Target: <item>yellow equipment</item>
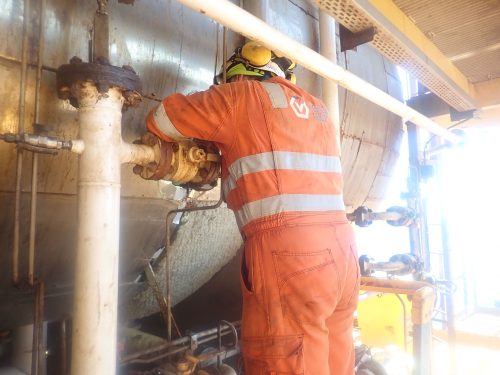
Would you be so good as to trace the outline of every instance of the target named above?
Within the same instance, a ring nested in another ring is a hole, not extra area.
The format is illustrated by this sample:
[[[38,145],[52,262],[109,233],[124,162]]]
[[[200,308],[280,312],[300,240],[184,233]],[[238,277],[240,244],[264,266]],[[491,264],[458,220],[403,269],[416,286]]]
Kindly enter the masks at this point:
[[[361,337],[361,341],[366,345],[373,347],[385,347],[389,345],[395,345],[402,349],[411,351],[411,339],[407,333],[410,329],[411,325],[411,303],[406,295],[399,295],[389,293],[361,292],[358,307],[358,325],[360,329]]]

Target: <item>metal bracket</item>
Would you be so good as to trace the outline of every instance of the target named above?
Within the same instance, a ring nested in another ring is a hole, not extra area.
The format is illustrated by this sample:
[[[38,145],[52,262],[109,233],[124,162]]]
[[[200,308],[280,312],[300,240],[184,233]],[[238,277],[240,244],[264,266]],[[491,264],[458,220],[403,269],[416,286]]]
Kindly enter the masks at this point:
[[[356,50],[357,46],[370,42],[373,40],[375,33],[375,27],[370,27],[364,30],[355,33],[346,28],[340,24],[339,27],[339,32],[341,52],[349,50]]]

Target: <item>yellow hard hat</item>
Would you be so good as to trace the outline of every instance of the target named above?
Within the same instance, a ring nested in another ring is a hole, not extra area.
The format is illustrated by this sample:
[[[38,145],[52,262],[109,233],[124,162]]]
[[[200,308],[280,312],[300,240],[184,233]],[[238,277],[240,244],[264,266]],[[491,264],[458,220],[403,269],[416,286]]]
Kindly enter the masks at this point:
[[[259,67],[264,66],[270,62],[272,58],[272,54],[271,50],[253,41],[245,43],[241,49],[241,56],[245,59],[252,65]]]
[[[227,79],[237,75],[244,75],[258,77],[261,79],[265,79],[278,76],[291,80],[293,74],[291,71],[295,65],[291,60],[284,57],[278,58],[270,49],[255,41],[249,41],[242,46],[236,49],[235,53],[231,57],[226,64],[226,75]],[[222,80],[222,73],[214,77],[214,83],[219,84]]]

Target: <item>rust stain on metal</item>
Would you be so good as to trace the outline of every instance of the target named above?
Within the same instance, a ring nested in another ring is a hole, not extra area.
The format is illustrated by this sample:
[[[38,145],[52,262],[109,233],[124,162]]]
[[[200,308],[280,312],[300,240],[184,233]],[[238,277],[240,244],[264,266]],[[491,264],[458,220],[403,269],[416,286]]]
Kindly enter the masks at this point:
[[[101,59],[96,63],[84,63],[79,57],[74,57],[70,60],[70,64],[66,64],[59,67],[56,74],[56,84],[59,98],[64,100],[69,99],[73,106],[78,107],[78,102],[72,92],[73,85],[83,82],[94,82],[99,92],[103,94],[107,92],[111,86],[120,88],[125,99],[124,107],[139,105],[142,99],[140,92],[142,91],[142,84],[140,78],[135,72],[133,68],[127,65],[120,67],[109,65],[106,59]]]

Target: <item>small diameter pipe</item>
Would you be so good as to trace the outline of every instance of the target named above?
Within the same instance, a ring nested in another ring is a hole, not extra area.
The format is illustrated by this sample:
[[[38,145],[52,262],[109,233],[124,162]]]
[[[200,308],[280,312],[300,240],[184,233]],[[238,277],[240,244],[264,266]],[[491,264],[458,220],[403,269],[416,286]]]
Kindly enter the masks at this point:
[[[33,336],[32,359],[32,364],[31,375],[41,375],[45,372],[43,371],[45,362],[44,357],[44,337],[43,333],[44,315],[44,306],[45,290],[43,282],[40,282],[35,285],[35,296],[34,313]]]
[[[219,200],[213,205],[195,207],[170,210],[167,214],[166,219],[166,236],[164,253],[165,253],[164,265],[165,273],[165,281],[167,309],[169,316],[167,327],[167,337],[168,341],[172,341],[172,290],[171,265],[172,262],[171,257],[170,241],[171,233],[170,234],[171,217],[178,213],[180,213],[209,210],[218,208],[223,202],[222,190],[221,188]]]
[[[115,374],[116,362],[116,351],[119,241],[121,146],[121,124],[123,97],[117,88],[111,88],[106,95],[100,95],[94,85],[84,81],[78,88],[80,135],[85,144],[85,151],[80,155],[78,185],[78,223],[77,250],[75,274],[74,311],[71,374],[76,375],[101,374]]]
[[[32,179],[31,194],[30,217],[29,244],[28,278],[28,283],[30,286],[34,286],[35,272],[35,248],[36,226],[38,178],[38,154],[35,152],[32,153]],[[34,122],[35,124],[39,123],[40,93],[42,75],[44,43],[44,36],[45,10],[46,0],[40,0],[39,9],[39,28],[38,33],[39,39],[38,44],[37,63],[35,92],[35,113]]]
[[[273,28],[228,0],[214,0],[210,1],[200,0],[177,0],[181,3],[197,12],[201,13],[248,38],[258,41],[278,52],[290,58],[306,68],[323,77],[334,81],[345,88],[419,126],[454,143],[460,142],[460,138],[445,129],[433,121],[381,90],[339,66],[320,54],[294,40],[283,33]]]
[[[14,221],[13,246],[12,253],[12,282],[15,286],[19,284],[19,256],[20,234],[20,219],[21,197],[21,188],[23,164],[23,150],[18,147],[17,152],[16,179],[15,196]],[[18,133],[24,133],[25,129],[25,120],[26,86],[28,52],[29,42],[29,37],[28,33],[29,29],[30,0],[24,0],[23,27],[21,62],[20,89],[19,100],[19,118]]]
[[[335,20],[324,11],[320,10],[319,15],[320,50],[321,55],[330,60],[332,63],[337,64],[336,31]],[[340,153],[341,139],[340,127],[341,129],[340,119],[338,86],[334,81],[324,78],[322,80],[322,98],[331,117],[337,139],[336,139],[339,151]]]
[[[30,214],[29,236],[28,269],[28,285],[31,287],[35,286],[35,247],[36,225],[37,200],[38,180],[38,155],[35,151],[32,154],[32,172],[31,191]]]

